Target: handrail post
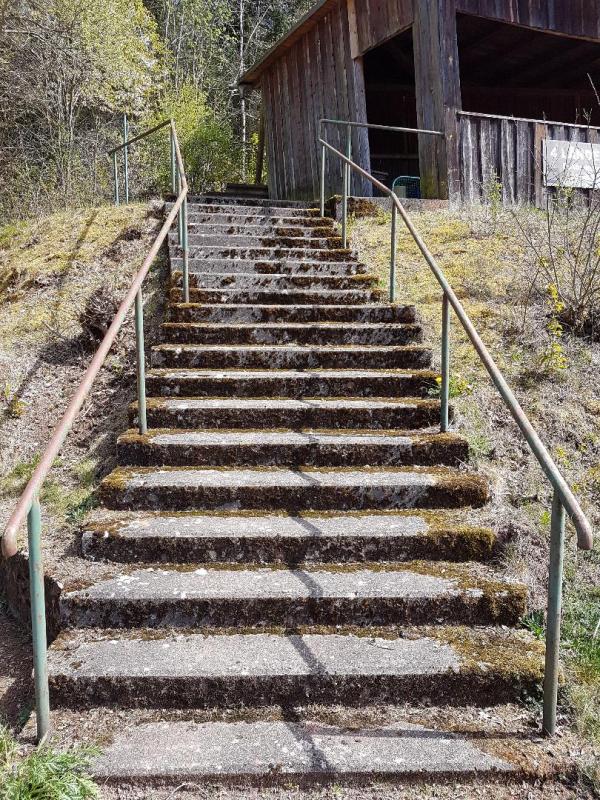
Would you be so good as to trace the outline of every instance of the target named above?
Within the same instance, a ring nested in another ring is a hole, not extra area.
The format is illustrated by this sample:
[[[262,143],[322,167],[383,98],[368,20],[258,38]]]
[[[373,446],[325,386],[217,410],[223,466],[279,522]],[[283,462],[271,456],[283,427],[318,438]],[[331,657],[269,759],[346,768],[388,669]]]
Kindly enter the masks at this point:
[[[178,214],[178,243],[180,248],[184,247],[183,246],[183,223],[182,208],[180,207]],[[177,165],[177,196],[181,193],[182,183],[179,165]]]
[[[348,242],[347,229],[348,205],[348,196],[350,189],[350,168],[348,163],[344,162],[343,165],[343,186],[342,209],[342,248],[346,250]],[[351,128],[348,124],[347,128],[346,151],[346,155],[349,160],[351,157]]]
[[[170,134],[171,160],[171,183],[173,195],[177,193],[176,159],[175,136],[173,127],[171,125]]]
[[[188,232],[187,193],[182,204],[181,214],[182,218],[183,241],[182,243],[183,253],[183,273],[182,277],[183,283],[183,295],[184,303],[189,303],[189,257]]]
[[[326,148],[323,144],[322,148],[321,159],[320,189],[320,213],[321,217],[325,217],[325,184],[326,162]]]
[[[146,395],[145,384],[145,358],[144,335],[143,306],[143,299],[141,287],[137,293],[135,299],[135,325],[136,347],[137,375],[138,411],[138,428],[140,435],[145,435],[147,431]]]
[[[113,166],[114,188],[114,203],[117,208],[120,204],[119,191],[118,170],[117,152],[113,152]]]
[[[545,735],[553,735],[556,731],[557,703],[559,672],[559,660],[562,600],[563,565],[564,559],[565,522],[565,509],[556,489],[553,495],[551,521],[549,578],[548,596],[545,663],[543,693],[543,721],[542,730]]]
[[[123,150],[124,156],[124,186],[125,204],[129,204],[129,185],[128,162],[128,146],[125,146]],[[124,142],[128,142],[129,127],[127,114],[123,114],[123,130]]]
[[[392,200],[391,241],[390,266],[390,285],[389,290],[390,302],[394,304],[396,297],[396,267],[397,245],[397,215],[398,213],[396,203]]]
[[[39,744],[47,737],[49,730],[49,700],[45,595],[43,563],[41,549],[41,510],[39,500],[36,496],[28,513],[28,540],[31,614],[33,651],[37,738]]]
[[[440,392],[441,412],[440,429],[442,433],[447,432],[449,423],[449,395],[450,373],[450,303],[445,291],[442,300],[442,336],[441,359],[441,381]]]

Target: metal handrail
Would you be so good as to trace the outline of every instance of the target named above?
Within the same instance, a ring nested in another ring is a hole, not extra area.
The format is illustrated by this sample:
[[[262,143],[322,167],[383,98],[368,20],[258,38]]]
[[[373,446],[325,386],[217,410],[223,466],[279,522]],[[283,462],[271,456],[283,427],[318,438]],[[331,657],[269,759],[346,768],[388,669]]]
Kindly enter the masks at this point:
[[[175,201],[106,333],[50,439],[6,526],[1,540],[3,557],[9,558],[17,554],[17,532],[27,516],[28,522],[30,589],[37,727],[38,741],[43,742],[49,732],[49,697],[48,688],[46,624],[43,565],[41,551],[41,515],[39,494],[57,456],[79,413],[131,307],[135,305],[136,351],[138,387],[138,426],[141,433],[147,430],[145,410],[145,370],[142,285],[176,218],[184,225],[184,235],[187,239],[187,225],[186,210],[188,186],[174,122],[170,119],[159,127],[171,126],[174,183],[179,187]],[[144,135],[154,132],[155,128]]]
[[[565,510],[576,528],[578,548],[591,551],[593,544],[592,527],[568,485],[499,369],[449,282],[398,198],[391,190],[352,160],[319,136],[319,143],[343,162],[347,170],[352,169],[368,180],[392,200],[393,247],[395,251],[395,213],[400,214],[406,226],[443,291],[442,314],[441,431],[446,431],[448,427],[450,364],[449,338],[450,330],[450,309],[452,308],[506,405],[554,490],[552,504],[549,579],[544,687],[543,732],[553,734],[556,728],[562,588],[565,530]],[[324,207],[324,193],[321,194],[321,206]],[[344,191],[349,183],[344,179]]]

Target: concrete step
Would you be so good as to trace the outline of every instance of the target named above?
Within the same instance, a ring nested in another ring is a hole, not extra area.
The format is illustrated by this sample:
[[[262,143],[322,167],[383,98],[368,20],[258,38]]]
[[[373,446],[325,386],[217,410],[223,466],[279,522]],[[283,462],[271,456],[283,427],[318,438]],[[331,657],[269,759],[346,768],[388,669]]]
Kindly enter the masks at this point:
[[[165,513],[110,517],[86,525],[82,537],[82,551],[87,558],[129,563],[282,563],[290,565],[319,562],[398,562],[419,559],[455,561],[488,561],[495,551],[495,536],[490,529],[466,526],[451,513],[407,512],[398,511],[390,513],[328,514],[308,514],[295,517],[284,515],[199,514],[181,513],[171,516]]]
[[[423,342],[422,325],[410,323],[389,324],[323,323],[319,324],[287,323],[251,324],[178,323],[162,323],[161,332],[163,342],[210,344],[264,344],[343,345],[357,344],[366,345],[401,345]]]
[[[274,622],[287,629],[303,626],[348,626],[369,628],[374,625],[516,625],[527,609],[527,588],[521,584],[505,581],[479,565],[475,576],[470,565],[419,561],[402,564],[378,564],[372,569],[369,564],[304,566],[296,569],[250,566],[245,569],[223,565],[211,568],[196,565],[154,567],[129,571],[75,591],[63,591],[60,597],[61,624],[68,628],[272,628]]]
[[[393,429],[416,429],[440,425],[440,401],[433,399],[408,398],[402,401],[396,398],[355,399],[343,398],[316,398],[304,397],[300,399],[272,398],[179,398],[147,398],[147,418],[150,428],[221,428],[225,429],[254,428],[280,428],[303,429],[307,428],[380,430]],[[129,418],[132,428],[137,416],[137,403],[131,403],[129,410]]]
[[[377,277],[371,274],[349,275],[329,275],[321,272],[301,274],[284,274],[280,273],[260,274],[235,271],[227,273],[215,273],[211,271],[205,272],[201,268],[189,274],[189,283],[190,287],[206,290],[219,290],[223,289],[241,292],[250,292],[265,291],[273,293],[282,291],[291,292],[300,289],[307,289],[311,291],[326,290],[359,290],[375,288],[377,282]],[[181,286],[181,280],[178,274],[173,281],[174,285]]]
[[[327,322],[376,324],[389,323],[415,323],[417,319],[415,306],[398,304],[394,305],[374,304],[352,305],[283,305],[219,304],[213,305],[194,303],[174,303],[169,308],[169,319],[174,322],[194,322],[240,324],[266,324],[271,323],[306,324]]]
[[[487,482],[479,476],[443,467],[355,469],[349,468],[321,469],[306,467],[293,470],[280,468],[228,469],[169,467],[118,467],[101,482],[100,499],[110,510],[149,510],[172,511],[221,509],[278,510],[296,513],[309,510],[373,510],[453,508],[484,505],[490,497]]]
[[[335,222],[332,218],[315,215],[306,215],[284,216],[276,210],[272,213],[265,213],[259,209],[254,209],[244,212],[234,208],[228,209],[223,213],[212,207],[203,212],[193,212],[189,206],[188,211],[188,225],[204,225],[209,224],[223,226],[249,226],[279,227],[288,228],[292,227],[304,229],[309,227],[326,228],[334,228]]]
[[[306,289],[278,289],[271,291],[267,289],[251,290],[219,289],[202,289],[190,288],[190,302],[213,305],[218,304],[278,305],[350,305],[378,303],[383,297],[383,293],[379,290],[344,289],[340,290],[318,289],[314,290]],[[181,288],[171,288],[170,293],[170,302],[175,303],[180,303],[184,300]]]
[[[342,249],[342,239],[332,231],[329,237],[302,236],[283,236],[275,232],[268,234],[254,235],[250,232],[246,234],[236,234],[192,231],[188,235],[188,243],[191,253],[198,247],[245,248],[273,248],[278,249],[287,248],[291,249],[338,250]],[[177,235],[174,231],[169,234],[170,246],[177,246]]]
[[[314,703],[337,703],[361,707],[371,703],[432,701],[454,705],[499,703],[537,692],[543,669],[541,644],[526,634],[494,629],[472,631],[464,628],[440,629],[436,631],[405,631],[401,638],[344,634],[180,634],[153,630],[147,637],[142,631],[69,631],[61,634],[49,649],[49,679],[52,705],[80,709],[92,705],[158,708],[188,708],[280,705],[284,707]]]
[[[267,219],[259,223],[256,218],[246,223],[216,222],[212,219],[206,218],[206,222],[188,222],[188,233],[190,237],[196,235],[242,236],[256,238],[264,237],[271,238],[281,236],[287,238],[329,238],[337,233],[332,220],[323,220],[321,225],[309,224],[296,224],[291,217],[287,224],[279,224]],[[177,233],[175,229],[171,232],[170,237],[176,241]]]
[[[468,460],[468,441],[454,433],[428,433],[404,434],[393,431],[375,432],[304,430],[299,431],[266,429],[248,430],[159,430],[142,435],[132,429],[119,437],[117,444],[118,463],[124,466],[260,466],[297,467],[372,466],[441,465],[458,466]]]
[[[300,261],[289,261],[281,260],[271,261],[249,260],[223,259],[208,260],[204,259],[198,260],[191,259],[188,264],[190,275],[198,272],[227,273],[278,274],[320,274],[332,276],[341,275],[361,275],[368,272],[367,265],[356,262],[326,262],[306,260]],[[181,280],[183,261],[178,257],[170,257],[172,277]]]
[[[290,211],[300,211],[304,213],[310,212],[319,213],[318,203],[315,201],[297,201],[265,199],[243,198],[225,196],[218,193],[211,193],[195,196],[190,195],[188,199],[188,206],[190,210],[194,209],[198,206],[208,205],[208,206],[240,209],[251,208],[258,208],[267,210],[274,209],[286,209]]]
[[[189,252],[189,258],[194,260],[207,259],[222,259],[227,258],[241,260],[310,260],[332,262],[336,261],[347,262],[354,262],[358,260],[357,254],[353,251],[348,249],[324,248],[309,248],[301,246],[287,246],[283,244],[276,246],[230,246],[226,244],[221,246],[215,245],[190,245]],[[181,255],[179,247],[172,247],[172,255]]]
[[[347,397],[351,398],[380,397],[390,394],[396,397],[423,397],[436,386],[437,373],[426,370],[406,371],[396,370],[218,370],[154,369],[146,373],[146,385],[149,396],[162,397],[246,397],[262,398]]]
[[[298,788],[334,785],[330,790],[313,789],[307,797],[356,796],[356,786],[365,786],[365,797],[383,797],[390,791],[382,787],[373,794],[369,787],[387,784],[406,786],[413,796],[443,796],[460,783],[458,798],[483,796],[485,782],[508,784],[502,797],[532,796],[522,783],[573,772],[568,759],[549,757],[547,744],[532,741],[533,733],[506,735],[507,725],[515,725],[512,717],[502,729],[487,721],[498,720],[498,709],[452,710],[452,723],[438,719],[423,723],[424,710],[405,709],[388,712],[395,720],[382,722],[358,710],[330,710],[321,717],[312,718],[291,712],[288,718],[226,720],[216,719],[200,720],[191,712],[179,711],[175,720],[172,713],[155,712],[152,721],[130,719],[140,712],[128,708],[126,719],[117,719],[112,708],[104,721],[101,708],[82,714],[81,723],[97,737],[102,751],[90,764],[91,775],[99,784],[142,787],[157,785],[175,791],[182,785],[223,786],[235,797],[267,797],[264,786],[281,787],[281,798],[301,797]],[[392,789],[388,797],[408,797],[402,789]],[[514,720],[523,718],[523,709],[514,712]],[[465,785],[473,782],[473,791],[465,795]],[[255,787],[257,794],[245,794],[245,790]],[[441,794],[432,793],[436,784]],[[346,794],[341,786],[351,787]]]
[[[82,589],[62,592],[60,599],[61,623],[66,628],[245,628],[271,629],[274,623],[287,629],[303,626],[351,626],[357,628],[374,626],[438,624],[453,625],[515,625],[526,611],[527,591],[524,585],[504,581],[478,564],[476,577],[469,565],[425,561],[395,565],[379,563],[371,570],[368,563],[353,565],[318,565],[292,569],[269,567],[228,568],[224,565],[212,568],[191,565],[167,566],[125,572]]]
[[[163,344],[152,347],[151,363],[154,368],[249,369],[349,369],[372,368],[427,369],[432,363],[432,351],[423,345],[385,346],[322,346],[280,345],[246,346]]]

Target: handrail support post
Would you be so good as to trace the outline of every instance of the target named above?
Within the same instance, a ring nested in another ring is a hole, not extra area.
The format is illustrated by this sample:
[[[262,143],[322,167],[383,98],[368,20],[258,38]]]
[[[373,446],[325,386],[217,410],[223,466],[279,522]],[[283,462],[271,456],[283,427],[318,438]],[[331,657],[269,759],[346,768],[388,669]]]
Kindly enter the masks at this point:
[[[441,415],[440,422],[440,429],[442,433],[447,432],[449,424],[449,396],[450,374],[450,304],[446,292],[444,292],[442,300],[442,327],[441,360],[440,411]]]
[[[183,289],[183,295],[184,303],[190,303],[189,286],[189,256],[188,231],[187,194],[183,202],[181,211],[183,240],[182,239],[183,257],[183,271],[182,275]]]
[[[173,195],[177,193],[177,179],[176,156],[175,137],[175,133],[171,125],[170,134],[170,142],[171,164],[171,183]]]
[[[390,263],[390,278],[389,295],[391,304],[396,302],[396,269],[397,247],[397,219],[398,213],[397,206],[392,198],[391,242]]]
[[[565,537],[565,509],[556,489],[553,495],[551,521],[550,546],[550,560],[547,615],[545,665],[543,692],[543,723],[542,728],[544,735],[552,736],[556,731],[558,685],[559,679],[559,660],[562,602],[562,593]]]
[[[326,162],[326,149],[324,145],[322,146],[321,161],[320,188],[320,213],[321,217],[325,217],[325,184]]]
[[[136,346],[137,376],[138,410],[138,425],[139,435],[147,435],[146,387],[145,389],[145,358],[144,335],[143,306],[143,299],[141,287],[136,294],[135,303],[135,324]]]
[[[129,183],[128,160],[128,144],[123,148],[124,166],[124,188],[125,204],[129,204]],[[123,130],[124,142],[127,142],[129,137],[129,127],[127,114],[124,114],[123,119]]]
[[[28,533],[30,594],[33,654],[35,698],[37,734],[37,743],[42,743],[48,735],[50,719],[47,653],[47,643],[44,574],[41,546],[41,510],[39,500],[36,496],[29,511],[27,523]]]
[[[346,249],[348,245],[348,235],[347,231],[348,221],[348,197],[350,190],[350,167],[348,163],[344,161],[343,166],[343,179],[342,212],[342,248]],[[346,155],[349,160],[351,157],[351,149],[352,145],[351,136],[351,128],[348,124],[346,136]]]

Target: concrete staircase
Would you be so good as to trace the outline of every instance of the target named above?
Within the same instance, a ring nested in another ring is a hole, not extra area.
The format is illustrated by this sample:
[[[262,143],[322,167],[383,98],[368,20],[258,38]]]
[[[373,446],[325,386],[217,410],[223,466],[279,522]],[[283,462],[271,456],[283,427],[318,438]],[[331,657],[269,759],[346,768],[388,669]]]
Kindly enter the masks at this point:
[[[106,750],[93,766],[98,778],[120,782],[229,781],[248,783],[459,778],[494,775],[524,776],[531,766],[524,743],[481,725],[464,709],[511,703],[538,690],[542,666],[539,644],[515,628],[526,607],[525,587],[499,578],[489,563],[497,546],[492,531],[468,524],[468,510],[488,501],[487,481],[467,470],[468,446],[459,434],[438,434],[439,402],[430,395],[436,379],[414,306],[385,304],[368,269],[351,250],[343,250],[333,223],[307,204],[208,196],[190,202],[191,303],[181,303],[180,257],[174,234],[170,242],[172,273],[169,313],[147,377],[149,434],[142,436],[135,430],[136,405],[130,407],[131,428],[118,440],[119,467],[102,482],[103,518],[87,526],[81,539],[84,557],[113,563],[113,578],[64,592],[60,602],[64,630],[49,651],[52,706],[92,719]],[[447,718],[428,726],[431,710],[448,707]]]

